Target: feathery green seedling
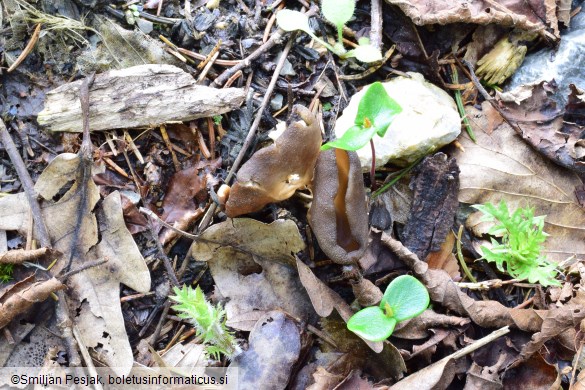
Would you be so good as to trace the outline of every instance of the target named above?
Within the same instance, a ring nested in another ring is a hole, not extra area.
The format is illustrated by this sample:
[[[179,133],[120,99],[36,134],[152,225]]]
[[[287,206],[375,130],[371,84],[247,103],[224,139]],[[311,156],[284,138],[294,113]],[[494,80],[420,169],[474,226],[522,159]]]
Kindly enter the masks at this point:
[[[179,304],[172,307],[179,313],[179,317],[189,320],[195,328],[197,336],[201,337],[206,347],[207,354],[217,360],[219,360],[222,354],[229,358],[231,358],[239,352],[239,347],[233,335],[227,328],[225,324],[225,312],[221,306],[215,306],[208,302],[203,292],[199,286],[194,289],[189,286],[184,286],[180,289],[174,286],[174,296],[168,297]]]
[[[415,278],[409,275],[403,275],[394,279],[388,286],[379,305],[365,308],[357,312],[348,320],[347,325],[348,329],[364,339],[376,342],[385,340],[391,335],[397,323],[420,315],[429,306],[430,300],[428,292],[425,286]]]
[[[543,249],[543,244],[548,234],[543,231],[545,216],[534,216],[534,208],[518,208],[511,215],[506,202],[502,200],[497,207],[490,203],[472,206],[484,214],[482,221],[497,222],[488,232],[491,236],[501,237],[501,243],[491,237],[491,249],[485,246],[481,247],[483,254],[482,258],[490,262],[494,262],[500,271],[505,272],[517,279],[526,279],[531,283],[539,283],[545,286],[561,286],[560,282],[555,279],[557,273],[556,264],[548,260],[541,253]]]

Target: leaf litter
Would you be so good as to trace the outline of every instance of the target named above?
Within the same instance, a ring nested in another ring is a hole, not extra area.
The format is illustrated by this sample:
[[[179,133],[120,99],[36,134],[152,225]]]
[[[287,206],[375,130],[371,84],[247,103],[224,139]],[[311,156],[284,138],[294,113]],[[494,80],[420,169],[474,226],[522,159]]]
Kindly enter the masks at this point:
[[[252,187],[265,179],[228,171],[243,143],[242,156],[252,147],[265,153],[263,133],[253,143],[241,137],[251,125],[254,98],[269,99],[273,91],[266,80],[278,61],[270,50],[277,39],[266,34],[266,43],[233,35],[228,16],[248,15],[237,31],[259,37],[258,20],[273,10],[266,4],[254,17],[243,0],[235,13],[225,1],[214,11],[184,9],[184,25],[172,34],[166,48],[139,30],[123,31],[112,21],[91,21],[120,59],[133,46],[126,69],[149,58],[191,71],[193,61],[175,61],[185,54],[200,62],[211,49],[210,60],[197,81],[229,80],[238,87],[235,106],[240,105],[247,84],[259,93],[240,111],[199,119],[178,126],[180,134],[169,141],[148,129],[132,140],[137,145],[111,144],[108,123],[92,136],[94,145],[103,144],[95,154],[117,178],[102,177],[99,187],[77,175],[87,161],[76,155],[47,153],[29,164],[52,160],[35,183],[53,246],[38,260],[43,266],[58,258],[50,273],[20,278],[30,272],[18,267],[17,280],[0,295],[0,318],[19,346],[27,330],[12,319],[29,318],[30,307],[49,306],[51,293],[67,285],[71,316],[82,335],[80,344],[102,362],[128,371],[134,360],[171,371],[182,366],[239,366],[241,388],[439,388],[463,386],[470,389],[528,386],[542,388],[572,383],[582,376],[583,266],[583,199],[582,86],[573,86],[567,107],[555,107],[547,95],[552,86],[543,83],[523,89],[523,95],[495,94],[498,110],[480,100],[463,66],[459,84],[448,76],[464,48],[474,64],[515,26],[512,36],[535,33],[551,41],[559,39],[559,29],[570,21],[568,1],[506,2],[479,2],[469,7],[443,4],[429,10],[420,1],[388,1],[384,6],[384,32],[396,42],[398,51],[382,69],[417,70],[444,90],[460,90],[478,143],[462,135],[454,148],[444,148],[410,172],[391,166],[378,169],[376,178],[397,181],[374,207],[381,213],[367,232],[364,183],[362,174],[349,173],[348,182],[341,181],[347,166],[330,161],[317,177],[310,178],[316,155],[296,154],[292,145],[281,154],[295,157],[302,165],[301,191],[267,199],[244,199],[261,205],[244,218],[225,219],[225,194],[218,187],[234,174]],[[486,227],[470,219],[465,205],[503,200],[512,208],[534,206],[536,215],[546,215],[546,256],[558,263],[562,288],[544,288],[497,273],[474,252],[486,242]],[[333,71],[318,52],[298,39],[287,56],[288,75],[274,78],[277,94],[291,105],[278,112],[276,97],[269,112],[279,119],[304,109],[305,123],[327,138],[343,101],[334,94],[320,94],[317,79],[337,80],[336,89],[352,92],[366,84],[346,73],[367,69],[346,61]],[[384,286],[403,273],[413,273],[429,290],[433,305],[419,316],[399,324],[390,339],[373,344],[346,330],[346,321],[363,306],[376,305]],[[167,298],[173,280],[200,285],[213,303],[226,308],[228,326],[234,329],[244,352],[230,360],[210,361],[194,332],[169,310]],[[38,237],[23,193],[0,198],[0,229]],[[87,47],[78,62],[81,70],[106,69],[103,48]],[[253,53],[257,45],[265,65],[256,67],[246,84],[240,53]],[[72,267],[107,259],[62,281],[45,276],[59,275],[71,257]],[[255,171],[292,168],[274,152]],[[327,190],[338,186],[348,194],[345,204],[327,204]],[[30,262],[40,253],[28,250],[1,254],[0,258]],[[137,210],[139,202],[161,218],[160,226],[151,226]],[[149,2],[148,7],[162,6],[161,27],[174,10],[165,3]],[[369,27],[371,20],[357,13],[349,28]],[[140,234],[154,228],[165,248],[153,247],[151,237]],[[151,106],[144,126],[172,119],[158,117]],[[257,113],[262,131],[270,127],[272,116]],[[468,347],[476,348],[489,332],[487,344],[470,354]],[[226,38],[213,50],[208,38]],[[401,32],[393,31],[389,18],[397,21]],[[108,112],[92,104],[93,115]],[[471,274],[479,282],[459,283]],[[35,123],[17,128],[37,131]],[[352,240],[359,245],[353,254],[349,249]],[[470,229],[455,235],[460,224]],[[46,358],[59,360],[53,349]],[[218,69],[232,67],[218,78]],[[128,82],[125,90],[140,91]],[[432,33],[414,25],[429,25]],[[189,250],[184,236],[194,241]],[[59,90],[48,95],[53,103]],[[173,67],[176,77],[187,77]],[[120,189],[131,198],[122,197],[115,189]],[[25,60],[18,67],[32,66]],[[46,369],[57,370],[53,362]]]

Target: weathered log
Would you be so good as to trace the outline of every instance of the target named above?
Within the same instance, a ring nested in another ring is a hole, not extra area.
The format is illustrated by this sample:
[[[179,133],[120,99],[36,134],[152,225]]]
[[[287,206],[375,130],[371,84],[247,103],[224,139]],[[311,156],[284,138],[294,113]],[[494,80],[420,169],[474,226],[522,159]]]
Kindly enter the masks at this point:
[[[164,65],[148,64],[117,70],[110,71],[97,75],[90,91],[90,127],[92,131],[122,128],[147,127],[173,121],[184,121],[221,114],[233,110],[241,105],[245,97],[244,89],[237,88],[216,89],[196,84],[195,80],[191,75],[172,65]],[[37,120],[40,125],[51,131],[82,132],[82,118],[78,95],[81,81],[65,84],[47,93],[44,109],[39,114]]]

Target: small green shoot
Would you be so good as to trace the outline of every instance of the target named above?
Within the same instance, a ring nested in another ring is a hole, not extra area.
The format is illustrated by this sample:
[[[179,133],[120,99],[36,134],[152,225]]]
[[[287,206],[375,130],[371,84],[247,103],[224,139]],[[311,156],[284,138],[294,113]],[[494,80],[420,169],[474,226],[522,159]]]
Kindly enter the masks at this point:
[[[0,264],[0,283],[6,283],[12,280],[13,271],[14,267],[13,264]]]
[[[346,50],[343,45],[343,38],[342,33],[344,25],[350,20],[353,15],[355,8],[355,0],[322,0],[321,9],[325,18],[337,28],[338,41],[333,45],[331,45],[315,35],[309,25],[309,20],[307,16],[301,12],[285,9],[278,12],[276,17],[279,27],[286,31],[294,31],[299,30],[305,32],[315,40],[332,52],[342,58],[354,57],[362,62],[374,62],[382,60],[382,55],[380,51],[369,43],[367,38],[358,40],[359,46],[352,50]]]
[[[322,146],[320,150],[325,150],[333,148],[337,148],[354,151],[363,148],[377,133],[380,138],[384,136],[389,126],[397,115],[402,111],[401,106],[393,99],[388,95],[383,85],[379,82],[374,82],[368,89],[362,98],[359,103],[358,110],[355,120],[355,125],[346,131],[341,138],[327,143]]]
[[[482,221],[497,222],[487,233],[493,236],[501,237],[501,243],[493,238],[491,239],[492,247],[482,246],[483,258],[490,262],[494,262],[499,270],[507,273],[513,277],[521,280],[526,279],[531,283],[539,283],[544,286],[558,286],[562,284],[556,279],[557,273],[556,264],[548,260],[541,253],[543,249],[543,244],[548,234],[543,231],[545,216],[534,216],[534,208],[518,208],[510,215],[506,201],[501,201],[497,207],[490,203],[472,206],[484,214]]]
[[[195,289],[189,286],[184,286],[180,289],[176,286],[173,291],[176,295],[168,297],[179,304],[172,307],[179,313],[179,317],[189,320],[195,327],[197,336],[202,338],[203,342],[206,346],[206,350],[207,354],[216,360],[220,360],[220,355],[222,354],[229,358],[233,357],[239,350],[233,334],[228,330],[225,324],[225,312],[221,306],[216,307],[206,300],[204,293],[198,285]]]
[[[387,288],[379,305],[365,308],[359,311],[352,316],[347,323],[347,328],[364,339],[375,342],[387,339],[392,333],[397,323],[418,316],[429,306],[430,300],[428,292],[424,285],[415,278],[409,275],[402,275],[393,280]]]

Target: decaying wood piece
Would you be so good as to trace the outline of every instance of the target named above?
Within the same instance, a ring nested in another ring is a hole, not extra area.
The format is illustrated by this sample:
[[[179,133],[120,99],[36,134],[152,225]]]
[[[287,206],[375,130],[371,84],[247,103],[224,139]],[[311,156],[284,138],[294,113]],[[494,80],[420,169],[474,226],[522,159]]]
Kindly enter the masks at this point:
[[[438,153],[424,159],[412,184],[414,191],[414,198],[409,217],[403,233],[404,245],[417,255],[421,259],[425,259],[429,252],[439,250],[453,224],[456,211],[458,206],[459,174],[459,169],[454,158],[448,159],[444,153]]]
[[[90,127],[92,131],[122,128],[149,127],[172,121],[184,121],[221,114],[233,110],[241,105],[245,97],[244,89],[235,88],[217,89],[199,85],[191,75],[172,65],[147,64],[119,70],[110,71],[97,75],[90,91]],[[44,109],[38,114],[38,123],[51,131],[82,132],[81,109],[78,102],[81,81],[65,84],[47,93]]]

